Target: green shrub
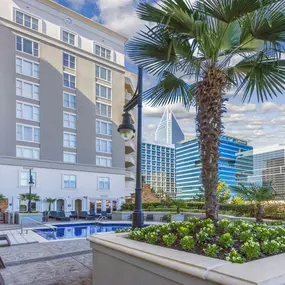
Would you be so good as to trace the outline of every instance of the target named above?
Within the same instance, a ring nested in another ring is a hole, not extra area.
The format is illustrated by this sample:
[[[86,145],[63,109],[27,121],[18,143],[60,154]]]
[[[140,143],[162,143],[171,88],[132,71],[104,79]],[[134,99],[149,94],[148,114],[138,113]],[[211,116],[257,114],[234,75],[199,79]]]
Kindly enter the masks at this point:
[[[160,236],[161,236],[165,235],[169,233],[169,229],[168,225],[160,225],[159,227],[158,225],[157,232]]]
[[[158,237],[157,233],[150,232],[146,234],[145,237],[144,237],[147,243],[154,244],[158,242]]]
[[[244,259],[234,248],[232,248],[229,253],[227,257],[226,258],[227,261],[230,261],[234,263],[244,263],[245,260]]]
[[[227,247],[231,247],[233,245],[233,241],[232,236],[228,233],[226,233],[222,235],[219,238],[219,244],[222,246]]]
[[[208,241],[206,240],[210,239],[210,237],[208,233],[202,230],[200,232],[196,234],[196,239],[198,243],[202,243]]]
[[[138,231],[131,231],[129,235],[129,238],[133,240],[141,240],[144,238],[144,234],[143,231],[142,231],[136,230]]]
[[[251,240],[247,242],[246,242],[241,246],[241,250],[244,255],[250,260],[258,258],[260,255],[260,246],[258,242],[255,242]]]
[[[167,234],[169,235],[164,235],[162,239],[164,244],[168,247],[170,247],[174,244],[177,239],[177,236],[173,234]]]
[[[188,235],[189,233],[189,228],[187,227],[181,226],[183,227],[178,228],[178,234],[180,238],[182,238]]]
[[[226,219],[223,219],[217,223],[218,227],[223,230],[225,231],[229,228],[228,227],[231,223],[232,222]]]
[[[195,244],[195,242],[193,238],[194,237],[188,236],[186,236],[180,240],[180,244],[182,248],[186,250],[190,250],[194,248]]]
[[[276,240],[272,240],[270,241],[265,241],[263,242],[261,247],[263,252],[263,253],[268,254],[276,254],[280,252],[281,248],[279,242],[275,241]]]
[[[219,249],[216,244],[208,244],[206,248],[203,249],[204,252],[206,256],[213,257],[213,258],[217,257],[218,253],[219,253]]]
[[[212,224],[208,224],[208,225],[202,228],[202,230],[208,234],[209,236],[213,236],[215,233],[215,226]]]
[[[237,232],[239,233],[239,237],[240,241],[245,242],[249,241],[250,240],[254,240],[255,237],[251,230],[241,231],[240,228]]]

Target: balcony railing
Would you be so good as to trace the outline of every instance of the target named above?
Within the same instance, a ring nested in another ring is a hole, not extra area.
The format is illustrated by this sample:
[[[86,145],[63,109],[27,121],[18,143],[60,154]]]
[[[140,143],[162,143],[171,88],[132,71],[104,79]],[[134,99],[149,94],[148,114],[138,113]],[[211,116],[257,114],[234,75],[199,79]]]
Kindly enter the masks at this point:
[[[126,170],[125,180],[130,181],[136,180],[135,179],[135,173],[131,172],[133,171]]]
[[[135,160],[133,156],[133,155],[128,154],[126,155],[125,156],[125,166],[126,168],[130,167],[135,166]]]
[[[136,148],[135,147],[134,141],[130,140],[126,142],[125,145],[125,153],[128,154],[134,152],[135,152]]]

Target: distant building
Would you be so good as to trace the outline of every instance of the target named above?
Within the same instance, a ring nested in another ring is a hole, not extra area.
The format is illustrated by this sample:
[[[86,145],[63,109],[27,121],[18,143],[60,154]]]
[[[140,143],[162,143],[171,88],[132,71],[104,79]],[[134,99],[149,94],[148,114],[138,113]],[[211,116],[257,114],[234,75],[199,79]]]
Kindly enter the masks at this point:
[[[167,107],[160,121],[155,134],[155,140],[159,143],[174,144],[180,141],[185,139],[184,134],[178,123],[176,118],[171,109]]]
[[[175,146],[171,144],[150,143],[144,141],[142,145],[142,171],[143,183],[151,185],[152,190],[158,193],[167,193],[171,196],[175,196]]]
[[[176,184],[177,198],[186,199],[191,199],[198,193],[200,193],[200,187],[202,186],[201,171],[201,162],[199,146],[199,139],[196,137],[194,138],[179,142],[176,146]],[[242,161],[243,162],[237,160],[237,154],[241,152],[252,150],[252,147],[247,145],[246,141],[227,136],[222,136],[219,149],[220,153],[219,166],[219,180],[224,182],[230,186],[237,185],[237,180],[245,180],[245,177],[251,174],[253,165],[252,160]]]
[[[246,173],[246,180],[240,182],[248,182],[255,183],[263,185],[269,182],[271,182],[276,192],[281,194],[285,192],[285,145],[283,144],[281,145],[275,145],[268,147],[253,150],[245,152],[239,154],[239,160],[243,162],[249,161],[253,161],[253,172]]]

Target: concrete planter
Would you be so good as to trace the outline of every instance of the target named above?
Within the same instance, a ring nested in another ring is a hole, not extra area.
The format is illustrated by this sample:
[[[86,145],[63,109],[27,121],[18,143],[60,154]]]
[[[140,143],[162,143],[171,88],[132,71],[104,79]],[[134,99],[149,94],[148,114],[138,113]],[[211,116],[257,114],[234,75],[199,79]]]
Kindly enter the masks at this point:
[[[133,285],[157,284],[158,285],[207,285],[211,284],[234,285],[278,285],[285,284],[285,254],[278,255],[258,260],[243,264],[234,264],[221,260],[166,248],[130,240],[126,238],[126,234],[103,234],[94,236],[88,237],[93,253],[93,285],[99,284],[104,285],[116,284]]]
[[[21,224],[21,221],[23,225],[34,225],[38,223],[42,223],[43,219],[43,214],[41,213],[15,213],[15,223],[17,224]]]
[[[172,213],[171,218],[172,223],[174,221],[175,222],[179,222],[184,221],[184,214],[173,214]]]

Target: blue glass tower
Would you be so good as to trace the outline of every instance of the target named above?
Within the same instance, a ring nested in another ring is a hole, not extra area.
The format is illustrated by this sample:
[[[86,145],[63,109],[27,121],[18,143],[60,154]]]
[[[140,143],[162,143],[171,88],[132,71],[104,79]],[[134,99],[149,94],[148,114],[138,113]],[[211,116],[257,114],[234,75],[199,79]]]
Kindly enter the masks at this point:
[[[176,147],[176,182],[177,198],[184,199],[191,199],[198,193],[200,193],[200,187],[202,186],[201,175],[201,162],[199,144],[198,138],[194,138],[177,143]],[[248,146],[246,141],[228,136],[221,136],[219,150],[220,154],[219,165],[219,180],[224,182],[230,186],[237,185],[238,181],[245,180],[245,176],[251,174],[253,167],[253,161],[249,160],[245,163],[238,160],[238,153],[254,149],[250,146]]]

